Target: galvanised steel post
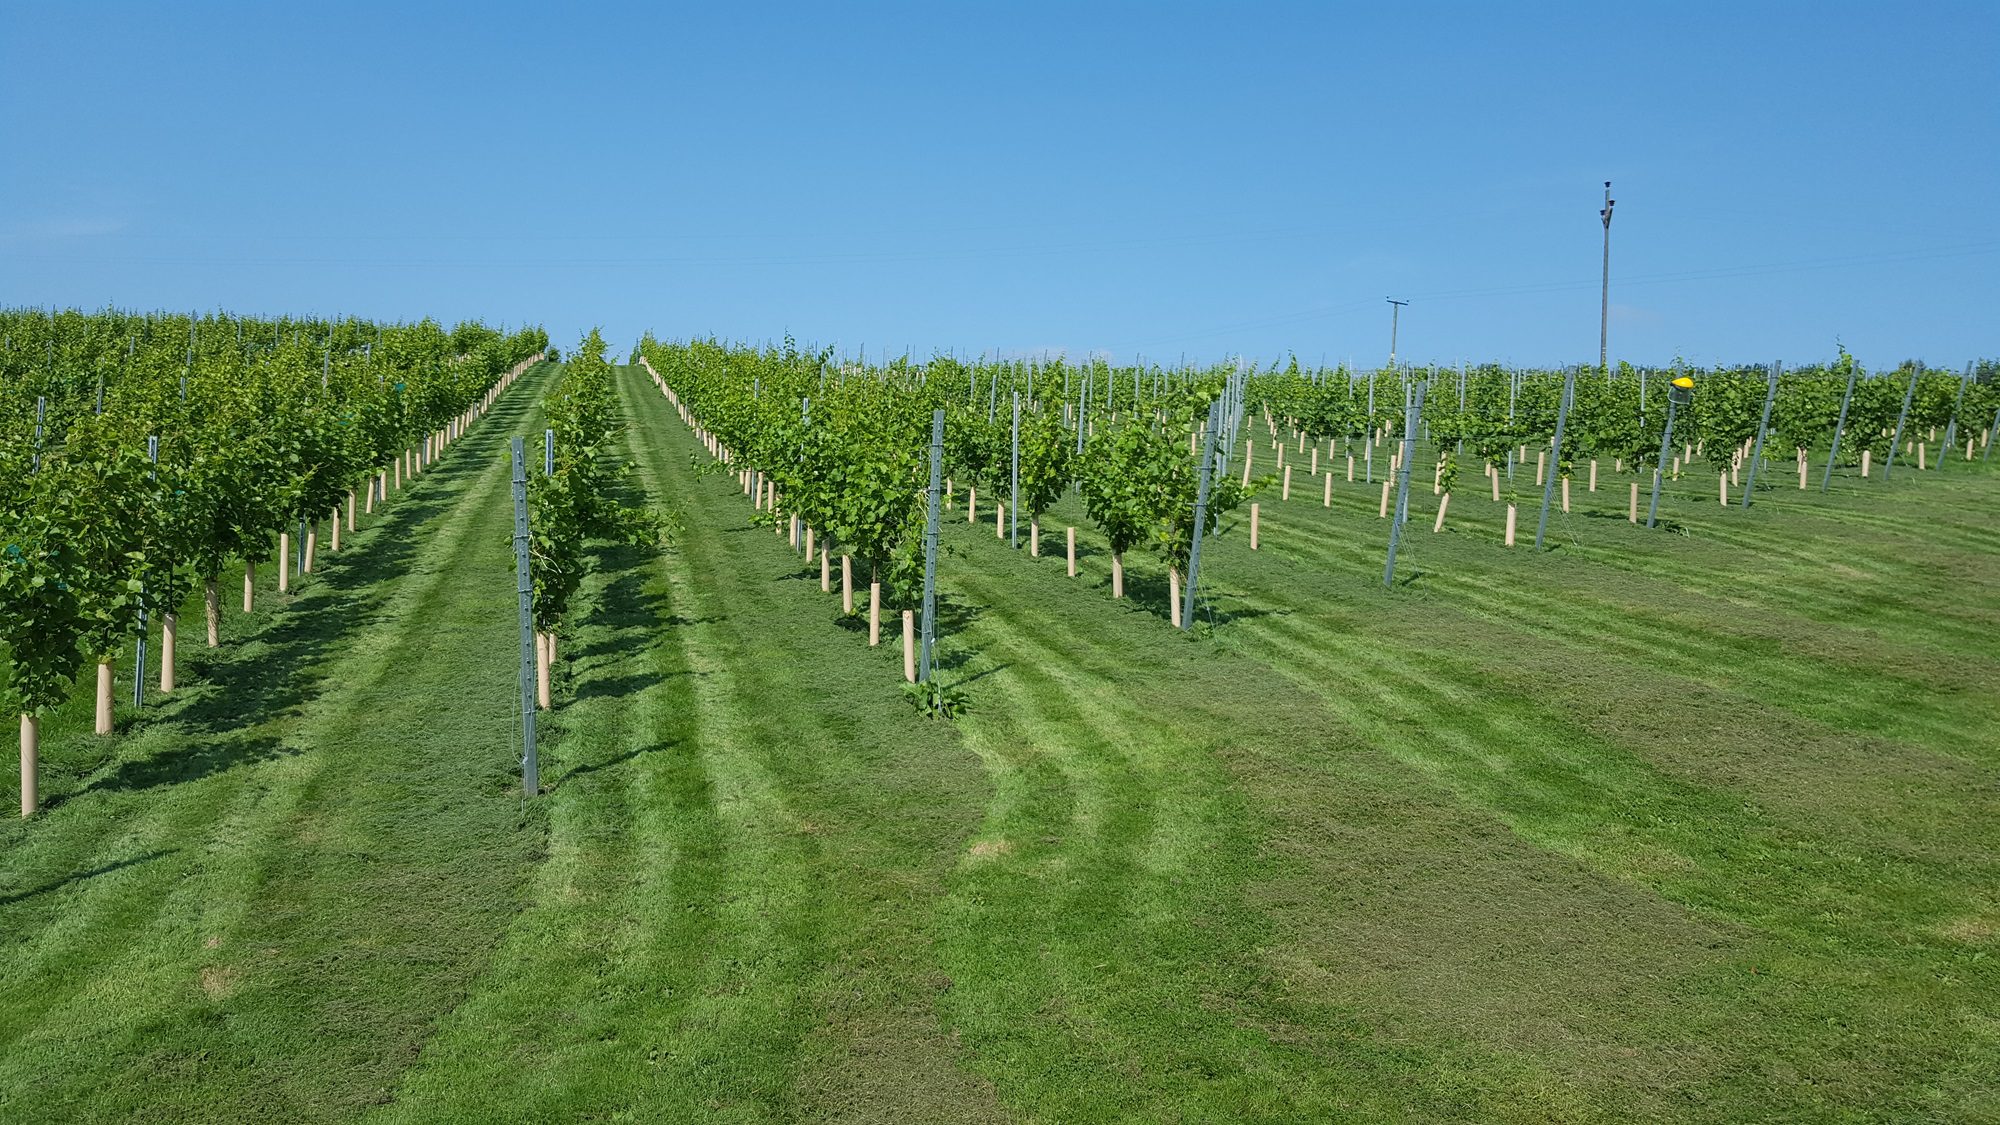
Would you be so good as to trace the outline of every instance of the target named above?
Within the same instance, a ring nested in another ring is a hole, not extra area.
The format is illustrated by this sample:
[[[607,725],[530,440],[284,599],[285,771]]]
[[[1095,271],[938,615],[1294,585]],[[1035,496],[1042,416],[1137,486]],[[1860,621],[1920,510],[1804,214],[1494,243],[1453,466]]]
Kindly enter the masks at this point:
[[[1087,429],[1085,414],[1094,378],[1087,375],[1080,380],[1077,403],[1075,456],[1082,456]]]
[[[138,616],[139,629],[136,646],[133,691],[133,704],[135,708],[143,707],[148,647],[148,635],[149,617],[142,603]],[[159,437],[148,436],[148,462],[157,466],[159,444]],[[149,479],[156,479],[156,470],[149,473]],[[143,601],[143,585],[140,592]]]
[[[1775,362],[1770,366],[1767,395],[1757,433],[1747,481],[1743,490],[1741,508],[1747,510],[1751,505],[1755,487],[1756,478],[1782,368],[1780,363]]]
[[[35,446],[31,456],[31,472],[39,472],[39,458],[43,443],[46,408],[46,396],[38,396],[36,402]]]
[[[1458,421],[1461,435],[1463,430],[1463,418],[1466,400],[1466,375],[1465,364],[1461,360],[1458,373],[1458,408],[1460,417]],[[1457,440],[1455,454],[1461,457],[1464,452],[1464,440],[1462,436]]]
[[[1548,516],[1556,485],[1556,479],[1561,473],[1562,449],[1567,417],[1574,391],[1576,368],[1572,365],[1566,372],[1563,394],[1559,404],[1558,418],[1552,444],[1551,465],[1545,477],[1544,492],[1534,546],[1537,551],[1542,549]]]
[[[1650,529],[1655,527],[1662,482],[1670,452],[1677,405],[1675,395],[1670,383],[1667,418],[1664,426],[1662,443],[1654,471],[1650,501],[1646,526]]]
[[[1983,450],[1981,456],[1982,464],[1989,459],[1994,444],[2000,444],[1996,439],[2000,439],[2000,409],[1996,409],[1995,415],[1988,433],[1988,441]]]
[[[1960,389],[1955,397],[1951,415],[1946,428],[1944,444],[1940,452],[1939,463],[1941,468],[1946,458],[1945,454],[1955,445],[1956,425],[1965,391],[1973,376],[1973,364],[1968,362],[1965,373],[1961,380]]]
[[[934,411],[929,461],[930,470],[927,500],[927,520],[924,540],[925,566],[922,601],[921,646],[919,669],[920,680],[927,683],[934,679],[935,659],[935,580],[938,537],[945,412],[938,408]]]
[[[1609,262],[1609,234],[1615,202],[1610,196],[1610,181],[1604,181],[1604,205],[1600,212],[1603,229],[1603,264],[1601,298],[1600,366],[1603,370],[1607,383],[1611,380],[1608,362],[1608,284]]]
[[[1012,391],[1012,438],[1009,521],[1010,533],[1010,547],[1018,549],[1018,524],[1020,461],[1020,450],[1019,446],[1021,403],[1019,390]]]
[[[512,484],[515,512],[514,551],[516,560],[520,643],[519,685],[523,727],[523,743],[521,763],[524,796],[536,796],[539,787],[536,742],[536,691],[537,657],[534,632],[532,580],[530,574],[529,549],[530,537],[524,445],[524,437],[511,438]]]
[[[1883,478],[1886,482],[1891,474],[1896,456],[1900,449],[1901,439],[1917,381],[1923,371],[1923,363],[1917,363],[1913,368],[1887,459],[1884,466]]]
[[[1831,477],[1836,460],[1856,380],[1856,372],[1851,365],[1837,421],[1836,428],[1826,467],[1823,474],[1822,492],[1828,491]]]
[[[1420,393],[1415,387],[1406,368],[1401,374],[1402,385],[1405,401],[1406,421],[1413,408],[1413,403]],[[1400,489],[1395,515],[1398,523],[1407,523],[1407,500],[1408,492],[1406,485]],[[1405,445],[1401,448],[1398,463],[1403,464],[1413,455],[1414,447],[1406,440]],[[1420,409],[1416,415],[1418,427],[1423,427]],[[1407,482],[1407,473],[1403,479]]]
[[[1374,419],[1376,372],[1371,370],[1369,374],[1367,405],[1367,420],[1365,426],[1364,465],[1364,478],[1366,483],[1372,484],[1372,452],[1375,434]]]
[[[1210,404],[1200,466],[1191,545],[1183,606],[1170,608],[1178,611],[1176,624],[1183,629],[1191,628],[1195,602],[1195,595],[1212,473],[1214,469],[1217,431],[1220,427],[1222,401],[1218,399]]]
[[[552,428],[545,429],[544,470],[545,477],[553,476],[555,446],[554,433]]]
[[[1244,425],[1244,390],[1248,376],[1241,370],[1237,370],[1224,385],[1227,405],[1222,408],[1222,459],[1215,463],[1225,472],[1233,472],[1230,466],[1236,459],[1236,438]]]
[[[1409,461],[1413,454],[1416,434],[1416,418],[1421,409],[1426,384],[1419,384],[1413,396],[1406,392],[1405,433],[1401,447],[1398,476],[1398,496],[1385,565],[1384,581],[1385,587],[1393,588],[1393,576],[1402,527],[1406,520],[1407,503],[1411,468]]]

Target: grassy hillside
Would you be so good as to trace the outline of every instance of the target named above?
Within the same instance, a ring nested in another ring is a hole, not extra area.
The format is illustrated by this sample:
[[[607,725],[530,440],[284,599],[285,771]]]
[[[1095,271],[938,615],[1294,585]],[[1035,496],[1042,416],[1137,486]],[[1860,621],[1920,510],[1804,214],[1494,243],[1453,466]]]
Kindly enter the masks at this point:
[[[896,644],[873,650],[782,537],[749,525],[749,505],[637,371],[621,382],[634,487],[677,513],[680,545],[665,554],[601,550],[564,640],[557,715],[544,726],[546,797],[524,809],[513,791],[513,619],[503,438],[535,431],[532,377],[290,602],[231,623],[221,652],[193,654],[192,689],[107,742],[90,736],[87,698],[45,727],[47,815],[0,828],[0,1115],[10,1120],[1274,1120],[1981,1120],[2000,1114],[2000,859],[2000,534],[1990,517],[2000,474],[1961,465],[1818,493],[1773,489],[1749,513],[1721,509],[1699,477],[1669,495],[1665,533],[1628,526],[1623,475],[1551,522],[1553,553],[1499,547],[1502,509],[1469,471],[1441,535],[1426,481],[1416,484],[1396,590],[1383,589],[1379,487],[1337,480],[1330,510],[1300,466],[1290,501],[1263,494],[1260,551],[1233,525],[1204,554],[1204,624],[1191,636],[1165,624],[1166,574],[1133,559],[1126,602],[1109,598],[1108,553],[1072,504],[1045,519],[1043,559],[952,521],[940,580],[944,670],[973,703],[955,725],[925,720],[902,699]],[[1063,577],[1064,524],[1080,524],[1082,576]]]

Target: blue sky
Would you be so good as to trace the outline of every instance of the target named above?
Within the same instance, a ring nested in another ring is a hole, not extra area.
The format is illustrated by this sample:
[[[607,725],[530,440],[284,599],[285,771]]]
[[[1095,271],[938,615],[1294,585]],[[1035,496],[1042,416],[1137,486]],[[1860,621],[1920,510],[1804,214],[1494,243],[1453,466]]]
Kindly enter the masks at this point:
[[[1870,366],[1916,356],[1945,367],[2000,351],[1993,329],[1999,288],[2000,4],[807,5],[130,5],[0,2],[0,100],[7,124],[0,170],[0,302],[544,322],[562,343],[597,323],[621,346],[642,332],[764,340],[785,334],[853,349],[1213,358],[1235,355],[1380,362],[1388,352],[1388,296],[1406,297],[1400,352],[1414,361],[1594,362],[1597,343],[1601,181],[1614,180],[1611,354],[1637,362],[1823,359],[1839,340]]]

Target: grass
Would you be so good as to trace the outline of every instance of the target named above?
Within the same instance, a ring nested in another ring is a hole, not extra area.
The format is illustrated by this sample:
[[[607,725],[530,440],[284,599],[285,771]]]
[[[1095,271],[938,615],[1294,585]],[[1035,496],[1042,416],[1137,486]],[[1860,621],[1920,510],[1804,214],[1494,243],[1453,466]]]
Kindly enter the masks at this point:
[[[1203,626],[1192,636],[1166,626],[1164,572],[1130,558],[1126,602],[1108,598],[1108,554],[1070,502],[1043,517],[1048,557],[1010,551],[989,529],[948,523],[941,589],[942,666],[973,704],[956,724],[924,720],[902,697],[896,635],[872,651],[784,540],[763,529],[644,378],[621,380],[635,489],[674,509],[684,532],[670,552],[601,551],[564,637],[558,711],[544,723],[544,798],[524,808],[513,792],[513,643],[502,438],[536,425],[519,391],[289,603],[229,625],[224,649],[192,658],[194,688],[103,741],[88,734],[88,698],[45,726],[47,816],[0,829],[0,1109],[8,1120],[1617,1120],[1989,1120],[1999,1115],[2000,787],[2000,535],[1987,516],[2000,477],[1978,466],[1760,493],[1751,511],[1722,510],[1695,471],[1663,503],[1667,532],[1628,526],[1622,475],[1551,521],[1553,552],[1500,547],[1500,506],[1466,480],[1442,535],[1419,481],[1394,591],[1383,589],[1379,484],[1265,493],[1259,552],[1236,517],[1205,553]],[[1082,577],[1063,577],[1062,526],[1080,524]]]

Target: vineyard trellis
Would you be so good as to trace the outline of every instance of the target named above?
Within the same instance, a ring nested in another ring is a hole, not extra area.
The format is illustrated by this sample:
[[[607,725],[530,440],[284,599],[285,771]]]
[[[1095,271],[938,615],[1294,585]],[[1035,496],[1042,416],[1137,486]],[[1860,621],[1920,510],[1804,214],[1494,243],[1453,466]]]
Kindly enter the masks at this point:
[[[1768,365],[1698,370],[1679,362],[1666,374],[1693,382],[1662,408],[1644,370],[1624,364],[1600,378],[1578,379],[1579,369],[1523,371],[1494,366],[1360,370],[1302,367],[1295,357],[1262,370],[1238,364],[1172,369],[1091,362],[884,358],[880,367],[785,342],[779,347],[729,346],[713,339],[666,343],[647,336],[636,353],[723,466],[733,470],[763,519],[801,525],[808,560],[818,554],[825,587],[839,559],[845,613],[855,612],[850,564],[860,562],[868,584],[870,643],[878,642],[881,605],[913,605],[918,589],[929,418],[941,411],[945,508],[963,495],[968,523],[991,519],[995,535],[1016,546],[1025,511],[1029,556],[1040,555],[1042,516],[1072,490],[1108,549],[1110,595],[1125,597],[1127,553],[1144,549],[1165,564],[1174,624],[1192,625],[1193,590],[1181,597],[1183,577],[1192,578],[1198,541],[1223,527],[1225,515],[1268,488],[1289,500],[1300,454],[1331,506],[1336,472],[1373,485],[1376,456],[1395,430],[1381,504],[1389,523],[1385,580],[1392,581],[1417,457],[1428,454],[1437,501],[1431,529],[1444,532],[1465,456],[1481,464],[1494,501],[1505,505],[1508,545],[1526,471],[1543,497],[1535,544],[1542,545],[1552,513],[1573,511],[1573,485],[1597,493],[1605,479],[1628,484],[1627,519],[1639,525],[1642,482],[1655,481],[1644,523],[1657,523],[1659,485],[1679,482],[1701,461],[1715,474],[1725,506],[1769,490],[1770,449],[1792,445],[1804,490],[1813,458],[1824,457],[1828,476],[1844,464],[1872,477],[1875,452],[1899,442],[1899,420],[1940,452],[1916,455],[1926,468],[1943,463],[1960,417],[1981,417],[2000,402],[1991,374],[1935,375],[1914,364],[1871,377],[1843,351],[1834,364],[1790,368]],[[1987,426],[1963,450],[1968,458],[1993,439]],[[1242,432],[1246,415],[1263,424],[1254,441]],[[1426,393],[1443,378],[1452,392]]]
[[[539,328],[505,333],[471,322],[448,330],[432,321],[395,325],[344,321],[6,310],[0,312],[0,557],[0,697],[21,716],[22,814],[36,810],[40,717],[67,697],[86,667],[97,668],[97,733],[112,733],[112,657],[153,622],[160,625],[159,691],[175,690],[176,619],[184,604],[200,589],[209,647],[218,646],[222,574],[232,559],[244,563],[244,609],[253,610],[255,563],[275,555],[279,590],[314,569],[321,525],[331,528],[330,550],[353,525],[358,492],[371,512],[390,487],[427,467],[547,345]]]
[[[1390,459],[1380,507],[1387,523],[1384,580],[1393,585],[1420,456],[1433,471],[1434,533],[1481,517],[1450,507],[1467,456],[1480,463],[1512,544],[1514,514],[1529,465],[1543,498],[1537,545],[1554,510],[1571,511],[1573,483],[1628,478],[1635,525],[1642,479],[1673,483],[1704,462],[1726,507],[1747,508],[1769,482],[1771,449],[1792,446],[1803,491],[1815,456],[1824,460],[1820,492],[1845,468],[1861,488],[1887,481],[1900,459],[1921,473],[1989,455],[2000,404],[1991,364],[1948,373],[1913,364],[1869,374],[1846,353],[1822,366],[1676,369],[1695,385],[1661,411],[1648,397],[1647,372],[1624,365],[1600,378],[1494,367],[1356,369],[1229,363],[1205,367],[894,357],[874,366],[795,344],[758,348],[646,337],[635,354],[714,455],[711,472],[735,472],[757,518],[818,562],[828,592],[837,559],[843,615],[856,615],[857,574],[866,591],[868,640],[880,643],[885,606],[904,613],[906,648],[922,612],[925,660],[905,659],[911,679],[928,679],[934,664],[934,525],[963,496],[968,522],[988,513],[1000,539],[1040,557],[1044,516],[1072,494],[1109,550],[1111,597],[1125,598],[1128,553],[1147,551],[1167,572],[1167,619],[1183,629],[1195,625],[1201,549],[1248,500],[1272,490],[1285,503],[1302,467],[1331,507],[1338,476],[1372,486],[1378,451]],[[97,667],[100,731],[111,729],[111,654],[158,625],[160,690],[172,690],[179,611],[198,594],[210,645],[217,643],[225,571],[243,565],[245,612],[254,610],[256,563],[275,557],[278,590],[312,571],[323,528],[338,551],[341,532],[427,466],[523,367],[548,351],[545,333],[478,326],[15,310],[0,315],[0,470],[11,485],[0,499],[0,605],[6,700],[22,717],[23,772],[32,773],[37,716],[66,698],[87,668]],[[613,370],[593,330],[547,394],[543,472],[527,474],[537,705],[549,706],[559,629],[584,573],[588,541],[657,542],[668,521],[623,497]],[[1259,505],[1250,505],[1251,549],[1258,549]],[[1075,573],[1075,528],[1067,528],[1069,573]]]

